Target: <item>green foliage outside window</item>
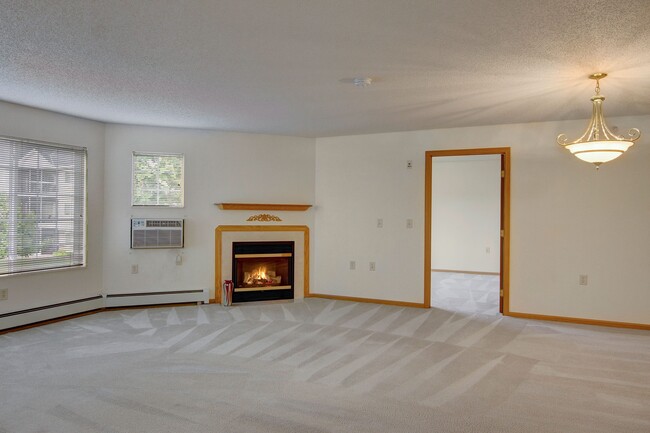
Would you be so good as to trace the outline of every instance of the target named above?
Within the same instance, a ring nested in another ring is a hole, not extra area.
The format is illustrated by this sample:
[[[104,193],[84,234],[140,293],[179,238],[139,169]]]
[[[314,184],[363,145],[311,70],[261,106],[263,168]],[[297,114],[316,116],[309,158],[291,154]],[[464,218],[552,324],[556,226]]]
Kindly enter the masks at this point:
[[[40,246],[38,240],[38,230],[36,218],[36,214],[34,212],[30,212],[23,214],[22,209],[18,211],[20,216],[17,222],[17,231],[16,254],[21,257],[28,257],[39,252],[40,252]]]
[[[183,207],[183,155],[133,153],[133,176],[132,205]]]
[[[38,230],[35,212],[23,213],[20,206],[19,213],[19,217],[16,224],[16,254],[21,257],[28,257],[39,252],[40,248],[38,237]],[[4,259],[8,257],[9,213],[8,198],[4,195],[0,195],[0,259]]]

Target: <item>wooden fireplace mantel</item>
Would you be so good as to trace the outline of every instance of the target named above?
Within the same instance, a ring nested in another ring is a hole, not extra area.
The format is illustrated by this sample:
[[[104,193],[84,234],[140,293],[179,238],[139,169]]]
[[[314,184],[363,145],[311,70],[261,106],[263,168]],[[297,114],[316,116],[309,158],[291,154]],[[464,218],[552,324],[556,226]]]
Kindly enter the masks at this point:
[[[215,203],[220,209],[225,210],[264,210],[287,211],[305,211],[313,206],[312,205],[306,204],[269,204],[247,203]]]

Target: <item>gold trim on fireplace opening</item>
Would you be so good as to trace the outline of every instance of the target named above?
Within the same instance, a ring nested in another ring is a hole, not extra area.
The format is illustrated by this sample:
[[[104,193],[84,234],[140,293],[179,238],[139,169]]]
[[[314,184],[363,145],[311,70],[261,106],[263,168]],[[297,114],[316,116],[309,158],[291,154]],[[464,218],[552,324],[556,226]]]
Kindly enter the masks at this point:
[[[293,253],[266,253],[258,254],[254,253],[252,254],[235,254],[235,258],[264,258],[285,257],[292,257]]]
[[[270,286],[248,287],[240,287],[234,288],[235,293],[236,292],[246,292],[258,291],[281,290],[288,290],[292,288],[291,284],[285,286]]]

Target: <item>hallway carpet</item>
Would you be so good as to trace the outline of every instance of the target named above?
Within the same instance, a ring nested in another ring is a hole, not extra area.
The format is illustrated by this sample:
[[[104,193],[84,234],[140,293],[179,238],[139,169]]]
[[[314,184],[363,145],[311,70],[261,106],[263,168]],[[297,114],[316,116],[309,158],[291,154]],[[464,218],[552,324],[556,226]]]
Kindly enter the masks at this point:
[[[45,432],[229,432],[355,432],[500,432],[609,433],[650,431],[650,332],[520,320],[489,314],[455,313],[438,309],[426,310],[317,299],[302,301],[226,307],[214,305],[110,311],[0,336],[0,433]]]
[[[437,308],[453,311],[468,313],[499,314],[499,301],[500,279],[499,275],[472,274],[435,271],[431,275],[431,306]]]

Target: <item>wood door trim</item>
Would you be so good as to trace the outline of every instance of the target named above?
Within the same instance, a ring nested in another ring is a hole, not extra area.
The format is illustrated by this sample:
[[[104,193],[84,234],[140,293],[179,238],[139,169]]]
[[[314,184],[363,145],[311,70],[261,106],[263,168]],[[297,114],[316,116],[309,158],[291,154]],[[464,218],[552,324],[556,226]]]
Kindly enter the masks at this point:
[[[594,319],[590,319],[571,317],[547,315],[509,311],[508,315],[516,318],[559,322],[577,324],[602,326],[631,329],[650,330],[650,324],[635,323],[625,322],[609,321]]]
[[[503,309],[502,314],[509,315],[510,258],[510,175],[511,168],[510,159],[510,147],[497,147],[493,148],[456,149],[425,151],[425,219],[424,284],[424,305],[430,308],[431,302],[431,227],[432,217],[431,213],[432,201],[431,197],[432,191],[432,163],[434,157],[453,156],[486,155],[501,155],[503,160],[503,194],[501,200],[501,215],[503,235],[503,239],[501,251],[501,282],[503,293]]]

